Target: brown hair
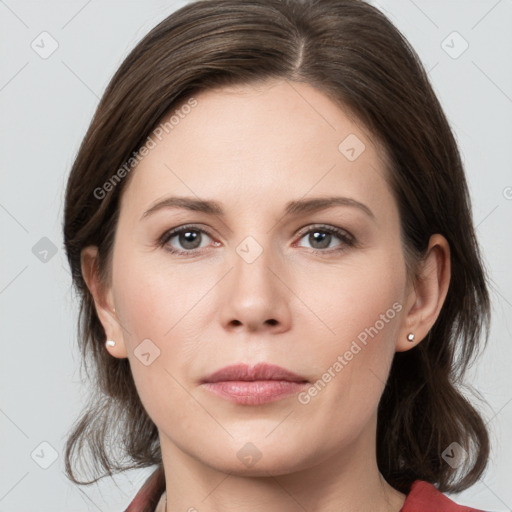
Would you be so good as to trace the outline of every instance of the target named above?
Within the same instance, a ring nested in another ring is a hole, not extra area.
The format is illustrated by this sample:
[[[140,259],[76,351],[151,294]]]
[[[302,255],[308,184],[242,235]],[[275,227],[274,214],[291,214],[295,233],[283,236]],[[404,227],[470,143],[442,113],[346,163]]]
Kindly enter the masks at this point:
[[[91,362],[94,372],[94,393],[67,440],[65,459],[67,476],[77,484],[90,483],[117,472],[162,463],[157,429],[139,399],[127,359],[115,359],[104,349],[105,333],[80,270],[81,249],[91,244],[98,247],[100,276],[108,281],[112,246],[119,212],[120,196],[130,177],[118,181],[100,200],[96,192],[141,146],[165,115],[199,91],[225,85],[251,84],[268,78],[310,83],[353,113],[384,146],[389,162],[389,179],[400,211],[404,250],[418,260],[425,251],[431,234],[441,233],[451,245],[452,278],[442,312],[427,337],[414,349],[396,354],[378,410],[377,459],[380,471],[390,484],[406,494],[415,478],[437,484],[441,491],[461,491],[476,482],[486,466],[489,450],[488,432],[479,414],[458,389],[462,376],[477,352],[479,341],[489,330],[489,300],[484,273],[472,222],[469,197],[461,160],[454,136],[418,57],[404,37],[378,10],[360,0],[201,0],[186,5],[158,24],[130,53],[111,80],[101,100],[70,173],[65,200],[64,240],[74,282],[80,298],[79,342],[86,370]],[[89,449],[95,479],[82,482],[75,477],[72,460]],[[442,452],[453,443],[461,444],[468,457],[456,471],[442,459]]]

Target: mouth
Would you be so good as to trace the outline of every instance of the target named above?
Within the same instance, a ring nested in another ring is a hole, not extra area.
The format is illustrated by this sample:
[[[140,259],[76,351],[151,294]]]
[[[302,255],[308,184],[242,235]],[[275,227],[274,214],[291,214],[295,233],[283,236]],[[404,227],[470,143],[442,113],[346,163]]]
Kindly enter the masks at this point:
[[[259,363],[254,366],[250,366],[246,364],[238,364],[225,367],[213,373],[201,381],[201,385],[207,390],[220,397],[233,402],[244,405],[259,405],[280,400],[305,388],[309,381],[303,377],[297,374],[278,366],[265,363]]]

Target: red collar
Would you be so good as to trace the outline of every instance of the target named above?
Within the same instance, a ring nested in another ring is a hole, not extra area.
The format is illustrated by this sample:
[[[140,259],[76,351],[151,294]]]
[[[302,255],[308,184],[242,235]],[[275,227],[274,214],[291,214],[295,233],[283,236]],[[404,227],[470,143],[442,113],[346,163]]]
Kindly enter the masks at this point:
[[[431,484],[417,479],[412,485],[409,493],[400,512],[427,512],[431,511],[440,512],[484,512],[465,506],[459,505],[447,497]]]
[[[424,481],[416,480],[412,485],[409,493],[400,512],[484,512],[475,509],[457,504],[434,487],[434,485]],[[159,466],[149,477],[125,511],[126,512],[154,512],[157,504],[162,494],[165,490],[165,481],[163,467]]]

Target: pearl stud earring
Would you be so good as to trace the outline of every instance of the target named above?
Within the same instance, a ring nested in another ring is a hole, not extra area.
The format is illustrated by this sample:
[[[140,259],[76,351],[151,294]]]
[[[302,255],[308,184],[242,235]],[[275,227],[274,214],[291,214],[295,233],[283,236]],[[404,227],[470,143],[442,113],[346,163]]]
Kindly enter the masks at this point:
[[[107,340],[106,342],[106,346],[109,347],[114,347],[116,343],[115,342],[114,340]]]
[[[415,336],[413,333],[409,333],[407,337],[407,338],[409,342],[414,342]]]

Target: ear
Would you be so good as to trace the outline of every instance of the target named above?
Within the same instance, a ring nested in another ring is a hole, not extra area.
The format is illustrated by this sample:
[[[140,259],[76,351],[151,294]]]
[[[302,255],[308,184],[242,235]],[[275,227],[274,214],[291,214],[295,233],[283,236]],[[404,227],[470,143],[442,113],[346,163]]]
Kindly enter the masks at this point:
[[[450,248],[446,239],[440,234],[431,235],[425,257],[420,263],[415,280],[409,285],[408,296],[406,303],[406,316],[401,327],[396,345],[396,352],[406,351],[415,346],[424,339],[434,324],[439,315],[447,294],[451,277]],[[409,341],[408,336],[411,332],[414,336],[414,342]]]
[[[88,246],[81,251],[81,264],[82,274],[94,301],[97,315],[104,328],[106,335],[106,339],[115,341],[115,347],[105,346],[112,356],[119,358],[127,358],[127,352],[123,332],[118,316],[119,312],[116,312],[113,297],[112,286],[101,282],[98,261],[98,250],[96,246]]]

